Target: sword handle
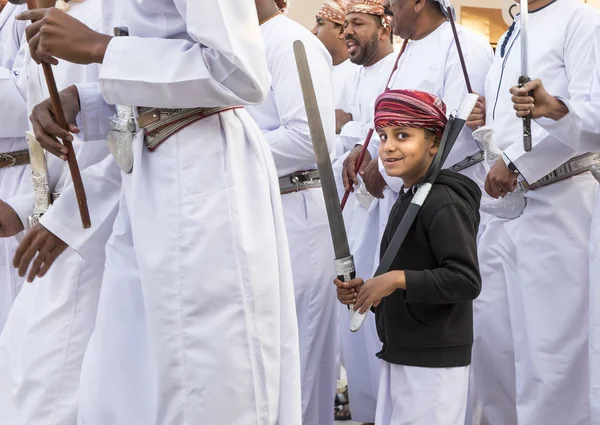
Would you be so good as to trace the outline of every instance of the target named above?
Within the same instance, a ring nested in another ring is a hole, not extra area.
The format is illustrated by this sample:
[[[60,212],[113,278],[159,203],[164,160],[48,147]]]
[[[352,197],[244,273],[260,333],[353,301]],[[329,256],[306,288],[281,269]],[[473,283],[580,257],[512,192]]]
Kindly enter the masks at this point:
[[[345,258],[335,260],[336,273],[339,280],[343,282],[348,282],[356,277],[355,263],[354,262],[353,255]],[[350,328],[351,332],[357,332],[362,325],[368,313],[361,314],[357,311],[354,311],[353,305],[349,305]]]
[[[531,114],[530,114],[523,118],[523,140],[524,150],[529,153],[532,149],[532,144],[531,121]],[[521,76],[518,81],[519,87],[523,87],[527,83],[531,81],[530,77],[525,76]],[[533,92],[529,92],[528,95],[533,97]]]

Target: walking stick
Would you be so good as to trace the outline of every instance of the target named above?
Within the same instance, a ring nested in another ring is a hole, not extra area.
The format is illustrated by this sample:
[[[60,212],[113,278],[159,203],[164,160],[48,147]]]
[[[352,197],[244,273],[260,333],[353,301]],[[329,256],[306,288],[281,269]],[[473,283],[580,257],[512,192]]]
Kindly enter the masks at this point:
[[[69,168],[75,191],[79,209],[82,225],[85,230],[91,228],[91,222],[84,186],[72,143],[67,140],[62,140],[63,145],[67,148],[68,152],[66,155]],[[59,94],[51,64],[42,61],[42,66],[46,81],[54,113],[59,126],[69,132],[69,128]],[[28,9],[36,9],[36,0],[27,0]]]

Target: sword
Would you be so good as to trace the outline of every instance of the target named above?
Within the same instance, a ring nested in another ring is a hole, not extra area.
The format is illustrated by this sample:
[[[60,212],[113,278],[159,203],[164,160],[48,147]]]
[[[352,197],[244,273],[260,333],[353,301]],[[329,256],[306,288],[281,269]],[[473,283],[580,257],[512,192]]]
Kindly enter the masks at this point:
[[[528,64],[528,17],[529,13],[528,8],[528,0],[520,0],[521,12],[521,35],[520,33],[521,40],[521,75],[518,81],[520,87],[523,87],[527,83],[531,81],[529,77]],[[532,149],[531,118],[531,114],[530,114],[523,118],[523,140],[524,150],[529,153]],[[529,91],[529,96],[533,97],[533,93]]]
[[[353,257],[350,252],[348,241],[338,194],[331,163],[330,156],[320,114],[305,48],[301,40],[296,40],[293,46],[311,136],[313,148],[320,176],[322,188],[334,249],[336,274],[341,281],[348,282],[355,277],[355,266]],[[354,311],[351,305],[350,311],[350,330],[355,333],[364,321],[366,314],[362,315]]]
[[[45,152],[34,136],[33,132],[27,131],[26,136],[30,157],[30,163],[34,196],[34,210],[32,215],[28,217],[28,227],[31,228],[35,226],[43,215],[49,208],[52,200],[49,185],[48,173]]]

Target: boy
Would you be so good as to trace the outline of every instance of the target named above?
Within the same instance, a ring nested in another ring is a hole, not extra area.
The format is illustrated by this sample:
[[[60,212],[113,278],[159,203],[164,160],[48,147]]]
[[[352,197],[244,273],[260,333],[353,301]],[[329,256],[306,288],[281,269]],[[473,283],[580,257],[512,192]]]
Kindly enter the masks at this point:
[[[383,360],[375,425],[463,425],[465,420],[469,371],[473,338],[472,301],[478,296],[481,286],[476,247],[481,191],[473,181],[460,174],[443,170],[435,181],[432,189],[395,259],[389,272],[365,282],[360,278],[347,283],[336,280],[338,299],[344,304],[355,304],[354,308],[363,312],[374,306],[378,331],[383,347],[378,356]],[[392,209],[381,244],[381,254],[385,252],[415,193],[439,149],[439,143],[447,121],[444,103],[435,96],[419,91],[391,90],[381,94],[376,103],[375,126],[381,140],[379,154],[388,175],[404,179],[404,191]]]

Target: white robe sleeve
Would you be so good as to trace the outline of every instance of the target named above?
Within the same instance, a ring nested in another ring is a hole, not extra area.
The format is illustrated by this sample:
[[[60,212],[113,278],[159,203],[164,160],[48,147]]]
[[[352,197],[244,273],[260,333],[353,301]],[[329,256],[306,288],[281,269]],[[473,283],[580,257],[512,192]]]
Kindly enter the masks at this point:
[[[185,40],[130,37],[116,37],[109,43],[101,70],[100,77],[104,98],[111,104],[176,108],[230,106],[261,103],[264,99],[270,84],[263,46],[260,35],[255,4],[253,0],[173,0],[187,24],[187,31],[193,42]]]
[[[77,121],[81,132],[79,135],[82,141],[100,141],[104,142],[109,131],[109,121],[107,118],[115,114],[115,107],[106,103],[102,95],[100,83],[83,83],[81,84],[76,84],[78,90],[80,103],[80,113]]]
[[[565,159],[573,156],[585,149],[582,145],[582,134],[583,124],[580,117],[572,117],[561,122],[550,123],[546,120],[538,120],[537,124],[542,126],[544,137],[538,141],[534,140],[533,150],[534,154],[526,154],[522,143],[513,143],[505,152],[527,182],[533,183],[551,172],[563,163]],[[564,49],[564,65],[568,80],[568,102],[574,105],[589,102],[595,68],[595,55],[593,42],[595,25],[595,15],[583,12],[574,17],[569,23],[570,28],[567,32]],[[576,113],[576,109],[572,109],[570,113]]]
[[[279,176],[283,176],[298,171],[309,169],[315,165],[315,157],[300,83],[294,54],[291,45],[288,50],[278,55],[272,66],[272,94],[280,119],[280,126],[273,130],[262,131],[269,143]],[[306,50],[324,131],[327,138],[329,153],[333,152],[335,145],[335,118],[331,78],[331,65],[327,58],[315,47],[309,43],[305,43]]]
[[[593,85],[590,97],[569,100],[557,95],[557,98],[563,102],[569,111],[564,117],[557,121],[546,118],[536,119],[536,123],[554,137],[566,144],[574,143],[573,148],[579,152],[597,152],[600,147],[599,137],[600,135],[600,70],[595,66]],[[594,28],[594,49],[595,53],[594,58],[597,64],[600,54],[600,19],[597,15]],[[574,138],[573,134],[581,134],[580,138]]]
[[[353,149],[357,145],[364,145],[370,129],[374,128],[374,124],[373,121],[365,122],[355,121],[351,121],[344,125],[340,134],[340,139],[343,143],[345,149],[349,151]],[[373,136],[367,149],[371,155],[372,158],[376,158],[378,154],[378,137],[376,133],[373,133]]]
[[[459,35],[470,83],[474,92],[480,94],[485,94],[485,80],[493,60],[493,52],[491,46],[479,42],[474,35],[467,33],[463,30]],[[450,46],[444,71],[444,83],[442,99],[446,105],[448,115],[452,112],[457,110],[468,91],[456,44],[453,40]],[[456,140],[454,150],[458,155],[451,152],[445,166],[452,166],[464,159],[467,155],[471,155],[477,148],[476,143],[472,136],[472,130],[466,125]]]
[[[72,183],[67,187],[40,220],[41,224],[58,237],[87,261],[91,263],[104,262],[105,244],[97,242],[109,239],[118,210],[120,195],[121,171],[110,154],[100,162],[81,171],[86,192],[92,225],[90,229],[83,230],[81,223],[74,188]]]
[[[0,126],[0,138],[15,138],[24,137],[25,133],[29,127],[26,101],[17,86],[18,74],[16,71],[0,67],[0,117],[4,117]]]

